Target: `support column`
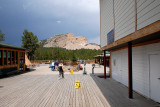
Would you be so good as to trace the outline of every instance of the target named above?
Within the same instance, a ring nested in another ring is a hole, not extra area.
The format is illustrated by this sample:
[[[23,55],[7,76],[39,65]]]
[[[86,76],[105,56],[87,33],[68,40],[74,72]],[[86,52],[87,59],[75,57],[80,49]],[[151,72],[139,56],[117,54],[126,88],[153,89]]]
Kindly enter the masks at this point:
[[[21,69],[20,68],[20,60],[19,55],[19,51],[17,51],[17,70]]]
[[[24,59],[23,66],[23,70],[24,72],[26,68],[25,65],[25,52],[23,53],[24,57],[23,55]]]
[[[109,63],[109,76],[111,79],[111,53],[110,51]]]
[[[16,66],[16,51],[14,51],[14,63]]]
[[[14,64],[12,62],[12,51],[10,51],[10,65]]]
[[[6,65],[8,65],[8,51],[7,49],[6,54],[6,61],[7,59],[6,63],[7,63]]]
[[[132,44],[130,41],[128,44],[128,96],[129,98],[133,98],[133,94],[132,83]]]
[[[106,51],[104,49],[104,60],[103,58],[104,62],[103,60],[104,64],[104,77],[106,80]]]
[[[4,66],[4,50],[2,50],[2,66]]]

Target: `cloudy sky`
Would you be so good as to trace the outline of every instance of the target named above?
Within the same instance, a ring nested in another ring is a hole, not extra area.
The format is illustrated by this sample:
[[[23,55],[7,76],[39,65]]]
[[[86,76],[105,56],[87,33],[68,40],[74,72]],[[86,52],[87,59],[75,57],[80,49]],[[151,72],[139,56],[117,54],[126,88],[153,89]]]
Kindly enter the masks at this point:
[[[19,46],[21,45],[21,37],[23,34],[24,29],[28,29],[28,31],[32,32],[36,35],[37,35],[39,40],[43,40],[44,39],[49,38],[56,34],[73,33],[77,36],[85,36],[88,40],[91,43],[95,43],[99,44],[100,42],[100,32],[99,5],[99,0],[0,0],[0,28],[5,35],[6,40],[4,41],[7,43]]]

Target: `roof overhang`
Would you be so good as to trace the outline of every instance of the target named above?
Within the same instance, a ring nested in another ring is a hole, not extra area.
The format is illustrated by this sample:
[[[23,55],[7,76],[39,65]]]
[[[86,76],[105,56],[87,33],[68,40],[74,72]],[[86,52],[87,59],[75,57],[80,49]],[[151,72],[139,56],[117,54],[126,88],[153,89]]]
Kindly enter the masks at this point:
[[[8,44],[0,42],[0,47],[5,48],[9,48],[21,50],[27,50],[24,48],[15,46]]]
[[[109,51],[120,48],[124,47],[128,45],[128,42],[132,42],[132,46],[133,45],[140,43],[146,42],[148,41],[160,39],[160,20],[143,28],[139,30],[138,30],[135,32],[116,41],[108,45],[101,48],[101,50],[105,50]]]

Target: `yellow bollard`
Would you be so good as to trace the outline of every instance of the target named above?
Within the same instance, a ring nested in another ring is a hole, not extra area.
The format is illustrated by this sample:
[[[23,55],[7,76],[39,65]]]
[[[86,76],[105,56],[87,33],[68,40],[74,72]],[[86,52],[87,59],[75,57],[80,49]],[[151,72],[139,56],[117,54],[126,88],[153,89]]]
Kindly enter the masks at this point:
[[[73,74],[73,70],[70,70],[70,74]]]

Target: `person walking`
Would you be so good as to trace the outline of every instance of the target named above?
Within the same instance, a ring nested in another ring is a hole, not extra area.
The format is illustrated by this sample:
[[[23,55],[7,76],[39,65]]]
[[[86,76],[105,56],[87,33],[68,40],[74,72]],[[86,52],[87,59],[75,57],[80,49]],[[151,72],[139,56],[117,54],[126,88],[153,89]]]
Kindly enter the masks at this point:
[[[51,68],[53,72],[55,68],[54,64],[54,61],[52,61]]]
[[[64,64],[60,63],[58,68],[59,72],[59,80],[62,74],[62,78],[64,78],[64,74],[63,65]]]
[[[55,66],[55,70],[59,70],[58,69],[59,64],[57,60],[54,64]]]

